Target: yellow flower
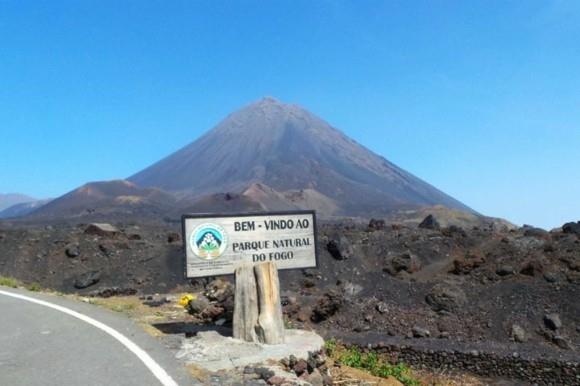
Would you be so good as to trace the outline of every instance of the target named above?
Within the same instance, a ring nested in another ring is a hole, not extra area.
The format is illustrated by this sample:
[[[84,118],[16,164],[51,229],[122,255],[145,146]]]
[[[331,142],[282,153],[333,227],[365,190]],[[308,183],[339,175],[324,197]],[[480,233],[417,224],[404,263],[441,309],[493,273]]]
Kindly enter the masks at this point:
[[[196,296],[189,294],[185,294],[180,298],[179,303],[184,308],[188,306],[189,302],[195,299],[196,297]]]

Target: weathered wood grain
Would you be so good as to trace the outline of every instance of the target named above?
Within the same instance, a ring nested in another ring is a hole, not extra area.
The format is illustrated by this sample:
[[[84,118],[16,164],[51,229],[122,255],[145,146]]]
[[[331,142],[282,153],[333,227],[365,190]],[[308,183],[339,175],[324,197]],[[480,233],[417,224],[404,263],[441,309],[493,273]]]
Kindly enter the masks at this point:
[[[271,262],[267,262],[254,266],[254,271],[256,279],[259,307],[259,314],[257,322],[256,331],[259,341],[266,344],[280,344],[284,342],[284,332],[285,332],[282,313],[278,272],[275,264]]]
[[[256,332],[256,327],[259,314],[258,305],[256,281],[254,271],[251,264],[245,264],[236,268],[235,273],[235,289],[233,327],[233,336],[234,338],[250,342],[258,342],[258,338]]]

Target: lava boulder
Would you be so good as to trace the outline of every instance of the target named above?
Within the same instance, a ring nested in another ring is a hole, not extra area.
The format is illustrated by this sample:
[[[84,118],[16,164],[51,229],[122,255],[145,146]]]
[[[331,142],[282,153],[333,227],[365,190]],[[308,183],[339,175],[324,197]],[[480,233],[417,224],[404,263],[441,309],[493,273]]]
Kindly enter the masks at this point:
[[[507,276],[512,275],[515,273],[515,269],[510,265],[499,265],[496,270],[496,274],[503,277],[503,276]]]
[[[424,218],[422,222],[418,225],[418,227],[423,229],[438,230],[441,228],[439,223],[436,219],[432,214],[429,214],[428,216]]]
[[[580,235],[580,221],[575,223],[574,222],[570,222],[565,224],[562,226],[562,230],[564,233]]]
[[[402,271],[405,271],[409,273],[413,273],[419,271],[421,267],[421,263],[417,256],[409,252],[406,252],[402,254],[393,258],[391,262],[392,270],[389,271],[393,273],[398,273]]]
[[[102,237],[114,238],[118,236],[120,232],[116,227],[110,224],[106,223],[93,223],[88,225],[85,229],[85,234],[101,236]]]
[[[381,220],[372,218],[369,222],[367,230],[372,232],[373,231],[384,230],[386,225],[384,220]]]
[[[466,302],[466,294],[458,287],[449,283],[437,283],[427,295],[425,299],[428,305],[435,311],[442,311],[453,312],[461,308]]]
[[[525,330],[521,326],[517,324],[513,324],[511,330],[511,336],[514,340],[515,342],[522,343],[527,341],[527,338]]]
[[[544,323],[546,327],[552,330],[557,330],[561,328],[562,327],[562,323],[559,314],[555,313],[549,313],[551,314],[546,314],[544,317]]]
[[[74,282],[74,287],[78,289],[83,289],[91,286],[99,282],[100,281],[101,275],[99,271],[89,271],[79,276]]]
[[[80,256],[80,248],[78,244],[68,245],[65,251],[66,256],[70,258],[75,258],[79,256]]]
[[[343,236],[341,236],[329,241],[326,246],[327,250],[334,259],[339,260],[344,260],[349,258],[353,256],[353,249],[351,244],[347,238]]]
[[[342,307],[344,302],[342,297],[338,294],[333,292],[326,292],[318,301],[312,312],[311,319],[314,322],[318,323],[323,321],[329,318],[338,312],[341,307]]]

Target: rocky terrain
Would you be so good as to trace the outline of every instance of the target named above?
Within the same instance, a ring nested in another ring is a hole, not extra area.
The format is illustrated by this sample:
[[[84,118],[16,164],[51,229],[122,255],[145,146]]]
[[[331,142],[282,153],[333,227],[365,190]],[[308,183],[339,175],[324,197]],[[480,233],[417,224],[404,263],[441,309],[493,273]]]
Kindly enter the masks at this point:
[[[466,347],[495,350],[501,347],[558,356],[565,354],[577,359],[580,346],[580,304],[577,300],[580,290],[580,223],[570,223],[550,232],[532,227],[513,228],[501,223],[483,223],[476,227],[442,226],[434,216],[428,216],[419,224],[388,223],[384,220],[325,222],[320,227],[319,241],[320,267],[313,269],[281,272],[285,315],[294,326],[314,329],[325,334],[367,344],[390,339],[404,345],[427,342],[435,348]],[[73,224],[33,225],[16,222],[1,222],[0,227],[0,274],[61,291],[107,296],[112,294],[166,292],[196,288],[221,288],[226,285],[228,278],[218,280],[204,279],[189,282],[183,278],[183,250],[178,224],[163,223]],[[226,314],[228,306],[217,306],[202,322],[212,322]],[[229,294],[217,300],[225,304]]]
[[[357,332],[371,331],[412,338],[438,337],[460,341],[499,341],[532,342],[546,346],[573,349],[580,341],[580,305],[574,298],[579,294],[580,262],[580,240],[570,227],[550,232],[530,227],[515,229],[474,228],[467,230],[453,226],[439,229],[436,222],[425,221],[420,229],[394,225],[363,228],[326,226],[321,239],[333,260],[320,272],[329,272],[334,267],[334,276],[322,274],[321,279],[311,278],[318,293],[319,281],[334,282],[312,307],[314,317],[309,318],[330,329]],[[304,319],[299,310],[296,317]]]

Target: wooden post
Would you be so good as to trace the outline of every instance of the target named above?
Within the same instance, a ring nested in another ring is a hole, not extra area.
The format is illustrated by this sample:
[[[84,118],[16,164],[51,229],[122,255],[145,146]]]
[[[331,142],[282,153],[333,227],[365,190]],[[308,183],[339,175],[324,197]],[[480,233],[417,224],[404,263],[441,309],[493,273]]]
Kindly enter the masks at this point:
[[[235,273],[235,292],[234,305],[233,328],[233,337],[239,339],[250,342],[258,342],[258,338],[256,334],[256,322],[258,318],[258,307],[256,281],[252,264],[246,264],[236,268]]]
[[[274,262],[267,262],[254,266],[258,292],[259,310],[259,315],[256,330],[260,342],[268,344],[279,344],[284,343],[284,327],[281,304],[278,272]]]
[[[280,344],[284,342],[284,335],[285,331],[283,322],[278,274],[275,264],[270,261],[253,266],[246,264],[235,269],[235,302],[233,326],[233,333],[235,338],[250,342],[256,342],[268,344]]]

